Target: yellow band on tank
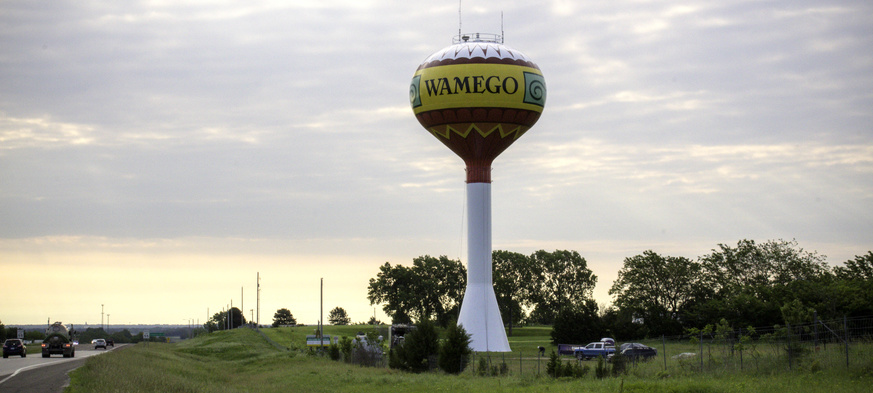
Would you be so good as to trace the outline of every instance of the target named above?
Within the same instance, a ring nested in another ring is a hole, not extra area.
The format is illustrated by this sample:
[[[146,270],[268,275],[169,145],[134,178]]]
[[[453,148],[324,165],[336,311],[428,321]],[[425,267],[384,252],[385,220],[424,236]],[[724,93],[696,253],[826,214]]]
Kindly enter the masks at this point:
[[[545,103],[546,91],[544,78],[538,69],[516,65],[498,64],[459,64],[431,67],[420,70],[414,75],[410,88],[410,101],[415,114],[427,111],[455,108],[488,107],[520,109],[541,112]]]

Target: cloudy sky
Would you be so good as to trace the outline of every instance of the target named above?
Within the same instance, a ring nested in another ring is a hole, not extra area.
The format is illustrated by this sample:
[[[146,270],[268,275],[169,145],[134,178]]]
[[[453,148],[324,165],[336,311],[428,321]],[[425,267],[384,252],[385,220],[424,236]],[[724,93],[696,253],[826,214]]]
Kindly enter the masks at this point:
[[[102,306],[111,323],[199,323],[231,302],[252,316],[257,274],[261,276],[261,322],[269,323],[276,308],[289,308],[300,323],[316,323],[319,313],[319,279],[324,277],[324,311],[343,306],[354,321],[366,321],[375,311],[366,299],[367,282],[384,262],[407,264],[424,254],[466,258],[464,163],[418,125],[409,107],[408,86],[415,69],[428,55],[449,45],[458,31],[458,1],[323,0],[319,1],[89,1],[7,0],[0,2],[0,267],[4,273],[0,319],[5,324],[43,323],[48,319],[98,325]],[[598,277],[595,295],[602,304],[624,259],[650,249],[663,255],[696,258],[725,242],[795,239],[803,249],[824,254],[832,266],[873,249],[873,4],[869,0],[595,1],[467,1],[463,5],[463,32],[500,32],[502,11],[506,45],[525,53],[541,67],[550,90],[545,110],[537,125],[493,163],[493,247],[528,254],[540,249],[578,250]]]

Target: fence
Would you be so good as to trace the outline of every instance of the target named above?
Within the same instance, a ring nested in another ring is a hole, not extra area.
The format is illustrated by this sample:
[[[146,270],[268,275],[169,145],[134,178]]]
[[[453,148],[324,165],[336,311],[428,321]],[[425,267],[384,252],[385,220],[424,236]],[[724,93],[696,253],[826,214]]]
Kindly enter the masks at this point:
[[[657,356],[644,361],[640,359],[623,359],[624,365],[628,371],[643,375],[713,373],[739,373],[784,372],[795,370],[815,371],[834,368],[873,367],[873,317],[860,317],[825,321],[815,320],[804,324],[736,329],[716,326],[689,334],[633,341],[642,343],[657,350]],[[510,353],[476,354],[464,373],[492,375],[512,374],[517,375],[545,375],[550,353],[542,354],[538,351],[517,351]],[[598,362],[581,360],[568,356],[561,356],[562,364],[573,363],[582,374],[593,375]]]
[[[695,374],[765,373],[835,369],[873,369],[873,316],[822,321],[817,319],[807,323],[790,325],[733,329],[726,326],[716,326],[682,335],[653,338],[634,341],[656,349],[658,354],[649,360],[619,358],[618,363],[629,372],[642,376],[653,376]],[[507,353],[475,353],[463,373],[478,375],[546,376],[551,352],[556,347],[548,345],[548,337],[535,336],[535,341],[511,344],[515,351]],[[577,375],[594,376],[599,362],[581,360],[566,355],[559,358],[561,366]],[[355,358],[355,363],[388,368],[388,351],[383,356],[364,362]],[[289,350],[258,331],[266,340],[279,349]],[[607,362],[606,367],[616,367],[616,357]],[[433,357],[428,362],[436,367],[438,359]],[[542,352],[537,349],[540,344],[548,347]]]

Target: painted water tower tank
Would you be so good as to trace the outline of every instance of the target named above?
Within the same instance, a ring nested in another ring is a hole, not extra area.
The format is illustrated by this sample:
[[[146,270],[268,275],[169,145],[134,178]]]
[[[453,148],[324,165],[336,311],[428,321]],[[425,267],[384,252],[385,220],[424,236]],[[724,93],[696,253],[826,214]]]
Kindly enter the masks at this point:
[[[410,101],[415,115],[422,126],[464,160],[467,166],[467,182],[490,182],[490,165],[494,159],[535,124],[543,111],[546,99],[545,80],[538,66],[526,54],[502,44],[502,35],[476,34],[456,36],[453,44],[429,56],[420,64],[413,77],[410,87]]]

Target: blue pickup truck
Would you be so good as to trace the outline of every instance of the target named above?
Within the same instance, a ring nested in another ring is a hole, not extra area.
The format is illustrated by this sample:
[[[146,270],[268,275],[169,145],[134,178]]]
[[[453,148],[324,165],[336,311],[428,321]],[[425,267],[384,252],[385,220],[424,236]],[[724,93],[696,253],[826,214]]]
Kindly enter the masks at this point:
[[[615,344],[614,340],[608,339],[601,340],[603,341],[588,343],[585,347],[576,349],[574,355],[581,360],[586,360],[598,357],[609,358],[615,353]]]

